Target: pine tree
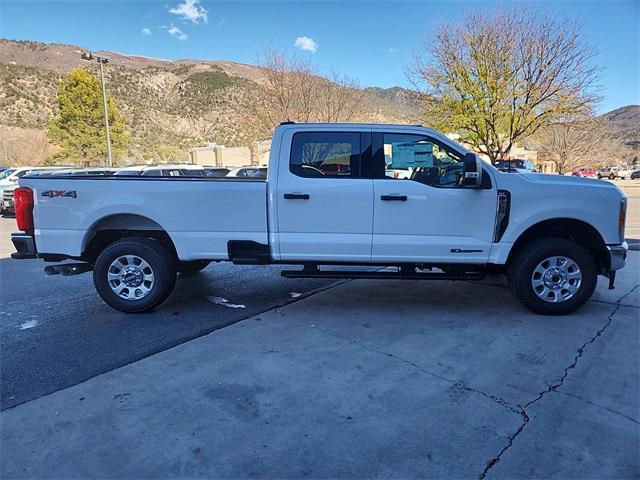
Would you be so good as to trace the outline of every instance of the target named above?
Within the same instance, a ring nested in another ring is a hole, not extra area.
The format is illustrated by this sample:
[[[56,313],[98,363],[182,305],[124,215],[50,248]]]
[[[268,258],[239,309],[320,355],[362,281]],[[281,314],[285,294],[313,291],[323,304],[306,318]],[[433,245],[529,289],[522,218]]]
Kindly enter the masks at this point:
[[[49,122],[48,129],[48,136],[52,141],[60,146],[60,150],[55,154],[56,158],[66,163],[70,163],[87,165],[106,162],[107,153],[102,94],[100,80],[84,69],[77,69],[70,72],[61,83],[58,92],[58,102],[59,110],[58,115]],[[108,94],[107,99],[111,143],[114,162],[126,152],[131,141],[131,136],[126,125],[125,118],[118,113],[116,101]]]

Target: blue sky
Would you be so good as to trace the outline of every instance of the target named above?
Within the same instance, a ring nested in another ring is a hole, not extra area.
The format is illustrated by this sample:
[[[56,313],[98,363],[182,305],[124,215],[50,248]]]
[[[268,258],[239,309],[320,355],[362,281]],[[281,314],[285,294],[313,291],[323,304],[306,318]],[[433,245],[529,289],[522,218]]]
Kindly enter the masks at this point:
[[[440,21],[460,21],[467,11],[490,11],[499,5],[519,8],[529,6],[549,14],[575,17],[582,23],[584,37],[601,52],[597,61],[603,68],[603,101],[597,110],[604,112],[624,105],[640,103],[640,0],[618,1],[558,1],[538,2],[456,1],[356,1],[350,2],[310,1],[216,1],[210,0],[61,1],[0,0],[0,37],[69,43],[95,50],[107,50],[165,58],[225,59],[255,64],[257,52],[267,44],[312,56],[314,64],[325,73],[334,69],[359,81],[362,86],[410,86],[404,72],[414,53]]]

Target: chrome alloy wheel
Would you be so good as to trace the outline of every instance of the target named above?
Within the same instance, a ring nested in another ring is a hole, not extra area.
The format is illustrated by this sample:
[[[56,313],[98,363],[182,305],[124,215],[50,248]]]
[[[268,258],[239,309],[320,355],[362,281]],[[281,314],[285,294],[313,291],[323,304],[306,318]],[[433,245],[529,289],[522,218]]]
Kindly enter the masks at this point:
[[[582,272],[576,262],[568,257],[560,256],[553,256],[541,261],[534,270],[531,279],[531,284],[536,295],[541,299],[550,303],[558,303],[566,301],[572,298],[578,291],[582,283]]]
[[[107,273],[107,277],[109,285],[112,291],[121,298],[128,300],[139,300],[147,296],[151,291],[154,285],[154,273],[149,263],[139,256],[133,255],[124,255],[114,260],[109,267]]]

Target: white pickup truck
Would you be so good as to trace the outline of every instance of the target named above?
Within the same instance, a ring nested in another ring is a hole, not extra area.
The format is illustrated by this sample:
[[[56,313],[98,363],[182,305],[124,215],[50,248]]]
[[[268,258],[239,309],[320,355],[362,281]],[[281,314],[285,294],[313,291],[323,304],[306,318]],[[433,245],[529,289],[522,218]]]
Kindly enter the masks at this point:
[[[540,174],[502,173],[438,132],[419,126],[360,124],[307,124],[283,123],[274,131],[267,178],[82,176],[23,177],[14,196],[19,233],[12,234],[16,258],[41,258],[50,263],[72,259],[78,262],[46,266],[45,273],[69,275],[92,270],[96,290],[108,305],[126,312],[144,312],[159,306],[173,291],[177,273],[198,271],[212,261],[230,261],[237,264],[303,265],[301,269],[280,272],[288,277],[478,280],[488,271],[506,274],[513,293],[526,307],[543,314],[565,314],[582,306],[595,291],[597,275],[606,275],[612,289],[616,271],[625,265],[627,246],[624,240],[626,198],[614,184],[581,178]],[[331,269],[330,265],[376,266],[389,268]]]

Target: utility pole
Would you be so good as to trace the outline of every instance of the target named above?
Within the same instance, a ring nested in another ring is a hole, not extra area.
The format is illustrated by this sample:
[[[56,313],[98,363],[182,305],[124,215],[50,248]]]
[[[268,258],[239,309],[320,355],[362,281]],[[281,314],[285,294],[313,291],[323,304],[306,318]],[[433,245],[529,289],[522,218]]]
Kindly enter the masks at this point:
[[[109,62],[109,58],[98,56],[94,57],[92,52],[84,52],[80,57],[84,60],[90,61],[95,59],[99,65],[100,71],[100,76],[102,89],[103,105],[107,146],[108,162],[109,167],[113,166],[112,154],[110,136],[107,102],[106,89],[104,77],[103,65]]]
[[[11,138],[3,140],[3,144],[4,156],[5,166],[9,167],[8,163],[8,159],[6,145],[9,142],[19,140],[16,138]]]

